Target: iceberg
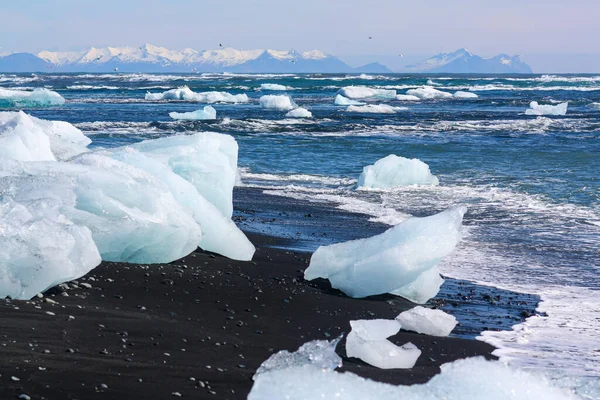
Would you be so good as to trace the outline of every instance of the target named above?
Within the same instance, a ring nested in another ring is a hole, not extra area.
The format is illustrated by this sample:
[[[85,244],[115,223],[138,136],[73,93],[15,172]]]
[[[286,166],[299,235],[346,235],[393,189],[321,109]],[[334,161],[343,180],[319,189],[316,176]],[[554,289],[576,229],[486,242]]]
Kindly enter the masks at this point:
[[[283,85],[270,83],[264,83],[260,85],[260,89],[262,90],[277,91],[283,91],[291,89]]]
[[[365,103],[354,100],[349,99],[339,94],[337,94],[334,101],[334,104],[338,106],[360,105],[364,105]]]
[[[568,107],[568,102],[561,103],[556,105],[541,105],[534,101],[530,102],[530,108],[526,110],[525,115],[533,115],[537,116],[550,115],[562,116],[566,115]]]
[[[429,167],[427,164],[418,159],[409,159],[394,155],[390,155],[377,161],[375,164],[364,167],[358,181],[358,188],[385,189],[409,185],[439,185],[439,181],[437,177],[431,174]]]
[[[412,95],[417,97],[420,99],[425,100],[442,99],[453,98],[453,94],[441,91],[429,86],[425,86],[423,87],[409,90],[405,93],[408,95]]]
[[[426,308],[421,306],[417,306],[398,315],[396,319],[402,327],[402,329],[428,335],[444,337],[450,334],[457,324],[457,319],[453,316],[448,314],[441,310],[437,310]]]
[[[287,95],[265,95],[260,97],[259,102],[261,107],[266,109],[287,110],[292,110],[298,107],[291,97]]]
[[[442,258],[450,254],[461,239],[461,226],[466,207],[458,206],[428,217],[408,219],[380,234],[369,238],[356,240],[319,247],[312,256],[309,265],[304,274],[305,279],[310,280],[321,278],[328,279],[333,287],[341,290],[348,296],[358,298],[379,294],[390,293],[407,286],[416,280],[426,271],[436,268]]]
[[[145,95],[145,99],[151,101],[156,101],[169,100],[195,102],[206,103],[212,104],[213,103],[231,103],[235,104],[240,103],[246,103],[250,101],[246,94],[239,94],[235,95],[225,92],[217,92],[215,91],[198,93],[194,92],[186,86],[184,86],[179,88],[166,91],[162,93],[148,93]]]
[[[345,112],[366,113],[376,113],[389,114],[393,114],[399,111],[407,110],[409,108],[403,107],[394,107],[387,105],[383,104],[375,105],[370,104],[368,105],[358,106],[352,105],[347,108]]]
[[[413,95],[402,94],[398,94],[397,96],[396,94],[396,100],[403,101],[418,101],[422,100],[418,97]]]
[[[183,113],[173,112],[169,113],[169,115],[172,119],[179,120],[216,120],[216,110],[211,106],[205,106],[204,108],[191,112],[187,112]]]
[[[408,369],[413,368],[422,352],[411,343],[407,343],[403,346],[399,347],[386,339],[398,333],[402,325],[394,320],[387,320],[377,319],[375,320],[363,320],[349,321],[352,329],[346,340],[346,346],[347,356],[358,358],[369,364],[382,369]]]
[[[478,95],[474,93],[470,92],[462,91],[456,91],[453,96],[454,98],[467,99],[471,99],[478,98]]]
[[[23,161],[48,161],[65,160],[77,155],[88,151],[87,146],[91,141],[78,129],[66,122],[41,120],[21,111],[17,112],[0,112],[0,158],[8,158]]]
[[[0,108],[21,107],[42,107],[59,106],[65,104],[65,100],[59,93],[43,88],[37,88],[32,91],[13,90],[9,89],[0,88]]]
[[[308,110],[302,107],[298,107],[290,111],[286,114],[286,117],[299,118],[312,118],[312,113]]]
[[[396,90],[381,89],[377,89],[371,88],[364,86],[347,86],[338,90],[337,94],[338,94],[350,99],[365,99],[369,98],[388,99],[394,99],[396,95]]]

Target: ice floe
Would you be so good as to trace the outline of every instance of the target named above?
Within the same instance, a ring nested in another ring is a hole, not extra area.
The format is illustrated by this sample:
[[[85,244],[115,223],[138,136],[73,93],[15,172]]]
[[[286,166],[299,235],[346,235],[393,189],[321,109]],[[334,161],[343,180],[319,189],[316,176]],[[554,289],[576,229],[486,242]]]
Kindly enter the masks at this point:
[[[5,107],[17,107],[21,108],[28,107],[38,107],[59,106],[65,104],[65,100],[59,93],[43,88],[37,88],[32,91],[15,90],[0,88],[0,108]]]
[[[396,95],[396,90],[380,89],[372,88],[364,86],[347,86],[338,90],[337,94],[338,94],[350,99],[365,99],[369,98],[390,99],[394,99]]]
[[[360,105],[364,105],[365,103],[354,100],[349,99],[339,94],[337,94],[334,101],[334,104],[338,106]]]
[[[186,112],[182,113],[174,112],[169,113],[169,115],[172,119],[179,120],[215,120],[217,114],[215,109],[211,106],[205,106],[204,108],[191,112]]]
[[[282,91],[289,90],[291,89],[283,85],[270,83],[264,83],[260,85],[260,89],[262,90],[277,91]]]
[[[286,114],[286,117],[295,118],[312,118],[312,113],[308,110],[307,109],[302,107],[298,107],[290,111]]]
[[[478,98],[478,95],[474,93],[470,92],[462,91],[456,91],[453,96],[454,98],[467,99],[471,99]]]
[[[172,100],[207,103],[246,103],[250,101],[246,94],[232,94],[225,92],[219,92],[215,91],[198,93],[194,92],[186,86],[184,86],[179,88],[166,91],[162,93],[148,93],[145,95],[145,99],[151,101]]]
[[[380,104],[376,105],[372,104],[359,106],[353,105],[347,107],[346,112],[361,113],[389,114],[394,114],[399,111],[403,111],[408,109],[405,107],[395,107],[384,104]]]
[[[568,108],[568,102],[561,103],[556,105],[541,105],[535,101],[530,102],[530,108],[526,110],[525,115],[534,115],[538,116],[545,115],[551,115],[562,116],[566,115]]]
[[[446,99],[454,97],[451,93],[441,91],[429,86],[424,86],[424,87],[407,90],[406,94],[415,96],[423,100],[442,99]]]
[[[457,321],[455,317],[441,310],[425,308],[421,306],[417,306],[398,315],[396,319],[402,327],[402,329],[433,336],[448,336],[457,325]]]
[[[269,109],[284,110],[284,111],[296,109],[298,106],[289,95],[265,95],[260,97],[259,102],[262,108]]]
[[[392,154],[377,161],[375,164],[364,167],[358,181],[358,188],[384,189],[410,185],[439,185],[439,180],[436,176],[431,174],[429,166],[425,163],[418,159],[410,159],[397,156]]]
[[[402,94],[398,94],[397,96],[396,94],[396,100],[403,101],[419,101],[422,99],[418,97],[413,95]]]

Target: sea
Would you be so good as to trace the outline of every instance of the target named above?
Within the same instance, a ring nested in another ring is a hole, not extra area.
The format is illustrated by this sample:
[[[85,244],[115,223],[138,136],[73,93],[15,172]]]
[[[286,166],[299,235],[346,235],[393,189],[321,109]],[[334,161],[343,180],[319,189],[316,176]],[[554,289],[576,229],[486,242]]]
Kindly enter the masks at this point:
[[[456,205],[465,205],[464,238],[453,254],[442,261],[440,271],[446,276],[513,291],[538,295],[541,300],[536,314],[507,331],[481,333],[479,338],[497,347],[496,356],[513,365],[536,371],[590,399],[600,397],[600,75],[460,75],[202,74],[111,74],[0,74],[0,88],[22,89],[45,88],[58,92],[67,100],[64,106],[26,109],[28,113],[41,118],[71,122],[92,139],[92,148],[113,147],[153,138],[207,131],[233,135],[239,144],[239,163],[242,185],[259,188],[275,196],[307,200],[369,215],[370,220],[392,226],[409,217],[430,215]],[[410,186],[387,190],[357,190],[357,180],[363,168],[390,154],[422,160],[440,180],[439,186]],[[369,98],[365,103],[396,107],[392,113],[348,112],[347,107],[333,105],[337,91],[348,85],[393,90],[402,95],[409,89],[427,86],[449,93],[466,91],[477,94],[477,98],[450,98],[402,102],[394,98]],[[207,105],[183,101],[145,101],[146,92],[157,93],[187,85],[194,92],[218,91],[249,96],[248,104],[213,104],[218,119],[210,121],[186,121],[170,119],[169,112],[191,112]],[[289,95],[296,104],[311,111],[312,118],[288,118],[285,110],[261,108],[259,98],[266,94]],[[526,115],[532,100],[548,106],[568,102],[567,115]],[[261,90],[261,84],[280,84],[279,91]]]

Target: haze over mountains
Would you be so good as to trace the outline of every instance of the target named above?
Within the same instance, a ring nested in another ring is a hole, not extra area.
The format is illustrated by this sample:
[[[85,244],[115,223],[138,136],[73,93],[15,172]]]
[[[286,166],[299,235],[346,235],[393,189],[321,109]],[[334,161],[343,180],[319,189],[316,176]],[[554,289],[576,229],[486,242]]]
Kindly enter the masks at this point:
[[[371,63],[357,68],[353,68],[336,57],[317,50],[300,53],[294,50],[287,51],[269,50],[238,50],[231,48],[200,51],[188,48],[180,51],[148,44],[139,47],[130,46],[97,48],[93,47],[85,51],[73,52],[60,52],[42,51],[36,54],[28,53],[16,53],[0,56],[0,72],[109,72],[113,71],[126,72],[202,72],[269,73],[387,73],[394,72],[379,63]],[[490,58],[483,58],[462,49],[450,54],[443,53],[419,63],[407,66],[406,70],[397,72],[466,73],[532,73],[531,68],[516,56],[500,55]]]

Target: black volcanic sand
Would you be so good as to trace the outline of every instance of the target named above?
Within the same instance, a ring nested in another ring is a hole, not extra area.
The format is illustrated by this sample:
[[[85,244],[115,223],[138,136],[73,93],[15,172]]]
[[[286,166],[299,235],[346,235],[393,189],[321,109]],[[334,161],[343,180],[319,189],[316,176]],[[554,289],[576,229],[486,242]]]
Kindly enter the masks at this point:
[[[179,396],[197,399],[245,399],[252,385],[251,378],[258,366],[273,353],[283,349],[294,350],[307,341],[317,339],[332,339],[350,330],[348,321],[354,319],[391,318],[414,305],[404,300],[390,296],[377,296],[365,299],[351,299],[332,289],[325,281],[307,282],[302,279],[302,271],[307,267],[310,254],[281,249],[290,241],[252,233],[250,237],[258,249],[253,262],[238,262],[199,251],[173,263],[152,266],[105,262],[82,279],[51,289],[43,297],[28,301],[0,301],[0,399],[15,399],[24,393],[32,399],[163,399]],[[344,358],[343,369],[376,380],[398,384],[423,383],[437,373],[441,364],[460,358],[480,355],[490,358],[493,347],[478,341],[453,337],[438,338],[402,331],[390,340],[400,345],[410,341],[424,352],[412,370],[380,370],[355,359]],[[511,293],[497,291],[453,280],[454,290],[445,290],[430,304],[452,307],[449,311],[454,314],[472,303],[480,304],[482,311],[498,307],[506,320],[533,308],[536,303],[524,298],[510,300]],[[318,213],[317,207],[305,204],[301,214]],[[342,342],[338,347],[338,354],[345,355]],[[472,331],[461,321],[466,336]]]

